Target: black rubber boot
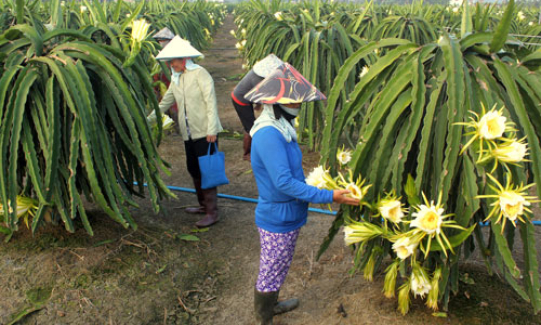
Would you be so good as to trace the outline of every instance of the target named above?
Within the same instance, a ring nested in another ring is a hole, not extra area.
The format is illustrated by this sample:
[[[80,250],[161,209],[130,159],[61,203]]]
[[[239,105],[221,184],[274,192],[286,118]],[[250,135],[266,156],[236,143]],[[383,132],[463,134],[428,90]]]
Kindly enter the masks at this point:
[[[296,298],[292,298],[287,300],[281,301],[275,303],[273,311],[274,311],[274,315],[283,314],[281,313],[286,313],[295,309],[299,306],[299,300]]]
[[[256,325],[272,325],[273,323],[274,307],[276,303],[278,296],[278,292],[260,292],[255,289],[254,292],[254,306],[256,321]]]

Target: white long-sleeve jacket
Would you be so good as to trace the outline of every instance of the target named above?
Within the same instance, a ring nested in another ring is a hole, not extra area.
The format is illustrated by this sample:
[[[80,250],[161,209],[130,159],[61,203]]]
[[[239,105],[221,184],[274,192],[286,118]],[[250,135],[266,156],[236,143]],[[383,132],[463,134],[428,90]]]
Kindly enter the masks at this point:
[[[223,130],[219,119],[213,79],[209,73],[201,67],[191,70],[185,70],[180,77],[178,85],[172,82],[159,105],[160,110],[162,113],[168,110],[176,100],[178,108],[178,121],[180,130],[184,140],[205,138],[208,135],[216,135]],[[154,121],[156,117],[153,111],[149,117],[149,120]]]

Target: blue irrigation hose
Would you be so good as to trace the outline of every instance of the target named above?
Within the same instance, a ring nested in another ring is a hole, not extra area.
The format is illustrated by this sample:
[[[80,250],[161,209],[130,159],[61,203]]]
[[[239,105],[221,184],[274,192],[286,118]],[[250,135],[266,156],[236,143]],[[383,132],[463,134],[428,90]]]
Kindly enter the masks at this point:
[[[247,202],[254,203],[258,203],[258,199],[243,197],[225,194],[218,193],[218,197]],[[175,186],[167,186],[170,190],[177,191],[193,193],[195,193],[195,189],[179,187]],[[337,212],[320,209],[313,208],[309,208],[309,211],[314,212],[330,215],[336,215],[336,213]],[[147,186],[146,182],[143,186]]]
[[[254,203],[258,203],[258,199],[244,197],[225,194],[218,193],[218,197],[241,201],[246,202]],[[195,193],[195,189],[181,187],[173,186],[167,186],[168,189],[175,191]],[[329,215],[336,215],[337,213],[333,211],[326,210],[314,208],[309,208],[308,211]],[[479,222],[480,227],[485,227],[489,225],[489,222]],[[541,221],[532,221],[533,225],[537,226],[541,226]],[[137,181],[133,183],[137,186]],[[145,182],[144,186],[148,186]]]

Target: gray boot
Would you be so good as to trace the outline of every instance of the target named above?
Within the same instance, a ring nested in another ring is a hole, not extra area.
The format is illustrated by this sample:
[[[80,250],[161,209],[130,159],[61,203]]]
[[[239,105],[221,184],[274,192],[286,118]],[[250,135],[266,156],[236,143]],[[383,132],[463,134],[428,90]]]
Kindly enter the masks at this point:
[[[276,303],[278,296],[278,292],[259,292],[256,288],[254,291],[254,306],[256,321],[256,325],[272,325],[273,323],[274,307]]]

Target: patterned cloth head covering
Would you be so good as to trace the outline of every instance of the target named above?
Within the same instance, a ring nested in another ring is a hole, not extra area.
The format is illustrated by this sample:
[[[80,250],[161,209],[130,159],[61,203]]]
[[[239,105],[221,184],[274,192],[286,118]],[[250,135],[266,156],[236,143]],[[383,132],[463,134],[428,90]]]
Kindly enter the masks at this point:
[[[273,104],[289,104],[306,102],[322,100],[326,100],[326,96],[307,80],[292,66],[288,63],[284,63],[258,84],[244,96],[246,100],[254,103]]]
[[[156,59],[161,60],[171,60],[177,58],[190,58],[201,57],[204,55],[193,47],[190,42],[181,38],[177,35],[160,51],[156,58]]]
[[[173,39],[175,35],[174,34],[171,30],[166,27],[165,27],[159,31],[154,35],[152,36],[154,39],[161,40],[169,40]]]
[[[260,77],[264,78],[266,77],[282,64],[285,63],[275,55],[274,54],[270,54],[263,59],[259,61],[253,66],[253,70],[255,74],[256,74]]]

